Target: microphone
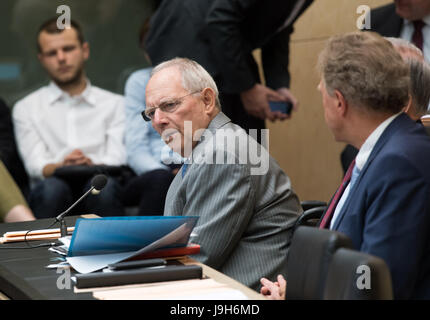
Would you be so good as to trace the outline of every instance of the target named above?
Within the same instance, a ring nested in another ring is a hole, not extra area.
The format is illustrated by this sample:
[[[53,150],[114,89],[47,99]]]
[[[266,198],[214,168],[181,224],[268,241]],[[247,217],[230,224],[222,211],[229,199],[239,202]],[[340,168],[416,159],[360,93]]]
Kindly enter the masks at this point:
[[[91,192],[94,196],[95,195],[99,194],[102,189],[104,188],[107,183],[107,178],[105,175],[101,174],[97,175],[96,175],[92,180],[91,184],[93,188],[92,187]]]
[[[95,195],[100,193],[100,191],[104,188],[107,183],[107,178],[104,174],[99,174],[94,177],[91,182],[91,188],[86,192],[74,203],[66,210],[60,214],[55,218],[55,222],[59,222],[60,224],[61,237],[63,237],[67,236],[67,228],[64,220],[64,216],[66,215],[91,192],[91,193]]]

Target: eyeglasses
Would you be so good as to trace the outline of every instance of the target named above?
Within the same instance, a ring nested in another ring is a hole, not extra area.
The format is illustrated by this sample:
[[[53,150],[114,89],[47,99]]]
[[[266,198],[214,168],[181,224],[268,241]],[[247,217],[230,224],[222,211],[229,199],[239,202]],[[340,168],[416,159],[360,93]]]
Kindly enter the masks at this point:
[[[155,113],[156,109],[160,109],[162,112],[171,113],[177,110],[178,107],[180,107],[186,97],[198,93],[200,93],[200,91],[195,91],[181,97],[172,99],[161,103],[160,105],[152,108],[148,108],[140,113],[145,121],[152,121],[155,115]]]

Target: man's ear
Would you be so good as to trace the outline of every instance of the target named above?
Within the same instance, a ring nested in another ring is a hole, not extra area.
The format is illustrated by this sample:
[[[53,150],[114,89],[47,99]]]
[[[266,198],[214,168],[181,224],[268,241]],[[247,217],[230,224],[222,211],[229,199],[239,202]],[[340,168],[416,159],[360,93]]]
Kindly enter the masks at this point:
[[[90,49],[89,44],[88,42],[84,42],[82,45],[82,50],[84,55],[84,59],[87,60],[89,59],[90,53]]]
[[[211,88],[206,88],[202,90],[201,94],[202,100],[205,106],[205,111],[211,113],[212,113],[215,108],[216,110],[216,102],[215,104],[216,99],[216,95],[215,91]]]
[[[403,112],[408,113],[412,111],[412,98],[410,94],[409,95],[408,104],[403,108]]]
[[[334,93],[336,100],[336,110],[338,111],[339,115],[345,116],[348,110],[348,103],[344,96],[339,90],[335,90]]]

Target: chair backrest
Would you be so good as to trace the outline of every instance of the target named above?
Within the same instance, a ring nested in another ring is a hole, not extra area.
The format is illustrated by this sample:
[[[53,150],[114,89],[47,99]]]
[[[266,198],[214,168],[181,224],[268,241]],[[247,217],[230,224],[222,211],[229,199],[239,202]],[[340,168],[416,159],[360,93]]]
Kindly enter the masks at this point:
[[[393,299],[393,294],[391,277],[389,269],[384,261],[380,258],[361,252],[355,250],[340,248],[333,256],[329,268],[324,293],[324,299],[329,300],[386,300]]]
[[[323,201],[315,200],[308,200],[304,201],[301,201],[301,205],[303,209],[303,213],[299,217],[296,222],[294,226],[294,230],[300,226],[317,226],[321,218],[327,207],[327,203]]]
[[[286,278],[287,282],[286,299],[323,299],[324,287],[329,265],[332,257],[336,250],[341,247],[352,248],[352,241],[345,235],[335,231],[304,226],[300,226],[295,230],[289,250],[287,261],[287,271]]]
[[[303,209],[303,211],[307,211],[307,210],[319,207],[325,207],[327,206],[327,202],[318,200],[303,200],[305,201],[301,201],[301,203],[300,203]]]
[[[315,207],[307,210],[302,213],[296,221],[296,222],[293,229],[294,230],[300,226],[305,226],[314,227],[318,226],[319,222],[320,221],[323,214],[326,210],[328,208],[325,206],[321,206],[319,207]]]

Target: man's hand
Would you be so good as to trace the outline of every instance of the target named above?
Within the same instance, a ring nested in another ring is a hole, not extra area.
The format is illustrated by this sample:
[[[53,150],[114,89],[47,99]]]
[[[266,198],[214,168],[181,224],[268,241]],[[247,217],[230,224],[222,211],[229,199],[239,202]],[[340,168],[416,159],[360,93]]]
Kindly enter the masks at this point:
[[[91,159],[85,156],[85,155],[81,150],[77,149],[75,149],[68,155],[64,158],[63,163],[64,166],[73,165],[93,165],[93,163]]]
[[[77,149],[75,149],[69,154],[65,157],[63,161],[56,163],[52,163],[45,165],[42,171],[43,176],[46,177],[52,176],[56,169],[64,166],[75,165],[93,165],[93,163],[91,159],[85,156],[81,150]]]
[[[286,286],[286,281],[282,275],[278,275],[277,279],[278,281],[277,282],[273,282],[265,278],[261,278],[260,281],[262,285],[262,288],[260,289],[260,293],[265,296],[272,300],[285,300]]]
[[[296,110],[298,106],[297,100],[291,93],[287,88],[281,88],[276,91],[269,88],[260,84],[255,84],[252,88],[246,91],[240,93],[240,96],[245,109],[249,114],[264,120],[267,119],[271,121],[280,120],[284,120],[290,117],[289,115],[286,115],[280,112],[271,112],[269,105],[269,101],[290,101],[293,105],[293,109]]]
[[[35,218],[32,211],[27,207],[23,205],[16,205],[7,213],[4,219],[5,222],[15,222],[28,221],[35,220]]]
[[[288,88],[284,87],[277,89],[277,91],[284,99],[284,101],[288,101],[292,103],[293,106],[292,111],[298,111],[299,106],[299,102],[298,101]],[[290,115],[286,117],[289,118],[292,116]]]
[[[240,96],[245,109],[249,114],[253,116],[264,120],[268,119],[273,122],[276,119],[274,114],[270,110],[268,102],[270,100],[278,101],[282,101],[283,97],[275,91],[271,89],[260,84],[256,84],[250,89],[240,93]]]

